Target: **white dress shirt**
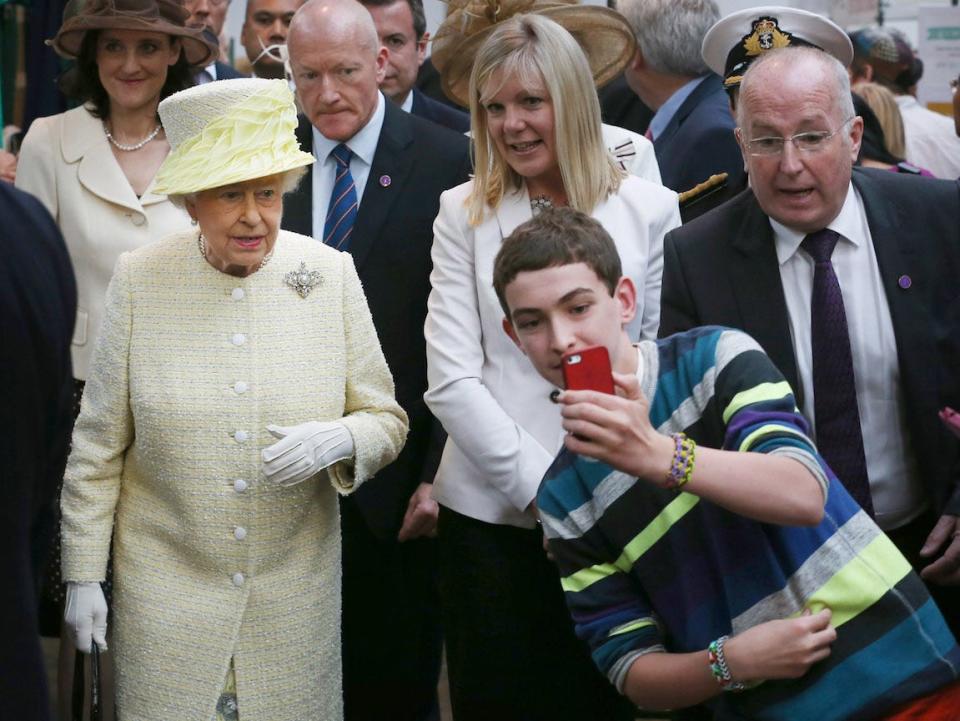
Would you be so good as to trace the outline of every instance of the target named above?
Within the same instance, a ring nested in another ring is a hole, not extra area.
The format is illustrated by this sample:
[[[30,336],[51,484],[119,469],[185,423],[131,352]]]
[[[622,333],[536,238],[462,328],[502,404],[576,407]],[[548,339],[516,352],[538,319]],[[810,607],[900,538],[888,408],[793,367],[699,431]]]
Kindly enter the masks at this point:
[[[923,512],[926,502],[906,428],[895,335],[873,243],[862,200],[851,183],[841,213],[827,226],[841,236],[833,253],[832,261],[841,289],[849,332],[858,407],[871,492],[878,526],[889,530],[904,524]],[[815,431],[814,394],[812,370],[811,308],[814,261],[799,247],[805,235],[786,227],[771,218],[799,379],[804,391],[803,413]]]
[[[317,128],[313,126],[313,154],[317,161],[312,168],[312,195],[313,237],[323,239],[324,226],[336,175],[336,160],[331,153],[341,141],[329,139],[322,135]],[[372,165],[385,115],[385,98],[379,91],[377,107],[365,126],[345,143],[353,154],[350,164],[350,171],[353,178],[359,208]]]
[[[960,138],[957,137],[953,119],[925,108],[912,95],[901,95],[895,97],[902,116],[905,134],[907,161],[928,170],[938,177],[951,180],[960,177]]]
[[[201,85],[218,80],[217,76],[216,63],[214,62],[198,71],[195,76],[195,81],[197,85]]]

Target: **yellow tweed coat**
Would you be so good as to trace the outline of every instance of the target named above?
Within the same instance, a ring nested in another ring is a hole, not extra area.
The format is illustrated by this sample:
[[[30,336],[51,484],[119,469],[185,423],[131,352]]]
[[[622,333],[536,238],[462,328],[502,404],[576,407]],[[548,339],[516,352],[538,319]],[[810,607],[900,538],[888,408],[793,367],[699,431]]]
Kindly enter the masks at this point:
[[[340,642],[340,531],[335,487],[346,493],[399,455],[407,429],[351,257],[305,237],[281,231],[271,262],[245,279],[219,273],[200,257],[195,229],[121,256],[108,291],[106,316],[77,422],[62,497],[63,580],[102,581],[113,536],[115,580],[111,646],[116,658],[119,719],[125,721],[205,721],[213,716],[230,660],[234,658],[240,716],[251,721],[334,721],[342,717]],[[273,486],[260,476],[260,450],[274,442],[264,426],[341,419],[355,440],[355,465],[342,464],[290,489]],[[302,263],[320,275],[318,285],[303,299],[284,279]]]

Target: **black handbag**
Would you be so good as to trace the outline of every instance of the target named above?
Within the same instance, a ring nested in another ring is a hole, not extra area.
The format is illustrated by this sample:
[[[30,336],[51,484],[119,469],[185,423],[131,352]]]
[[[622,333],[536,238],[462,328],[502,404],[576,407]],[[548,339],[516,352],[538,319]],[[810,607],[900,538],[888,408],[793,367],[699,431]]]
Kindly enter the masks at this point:
[[[102,694],[100,672],[100,649],[94,641],[90,655],[77,651],[75,657],[72,702],[72,721],[85,721],[84,715],[84,709],[89,708],[89,714],[86,721],[101,721],[101,712]],[[89,674],[86,672],[89,665]],[[89,664],[85,663],[89,658]]]

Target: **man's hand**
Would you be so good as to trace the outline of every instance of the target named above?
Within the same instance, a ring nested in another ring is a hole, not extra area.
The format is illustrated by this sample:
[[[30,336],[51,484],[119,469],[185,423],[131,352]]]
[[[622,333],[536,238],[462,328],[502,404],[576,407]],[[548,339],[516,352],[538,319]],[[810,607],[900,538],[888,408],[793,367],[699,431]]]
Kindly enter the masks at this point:
[[[398,541],[402,542],[421,537],[435,537],[437,525],[439,507],[436,501],[432,499],[432,485],[428,483],[420,483],[410,498],[408,504],[398,536]]]
[[[936,559],[929,565],[923,568],[920,575],[924,580],[941,585],[960,585],[960,517],[952,515],[944,514],[932,530],[920,552],[920,557],[928,559]]]
[[[746,682],[770,679],[789,679],[802,677],[813,664],[829,656],[837,635],[835,629],[830,626],[831,613],[829,609],[824,609],[813,615],[809,610],[797,618],[769,621],[758,625],[730,638],[725,645],[725,655],[733,680],[740,682]]]
[[[657,432],[649,422],[649,402],[644,396],[634,375],[613,373],[614,383],[619,392],[616,396],[594,391],[564,391],[559,398],[564,429],[567,433],[564,443],[570,451],[605,462],[621,471],[660,484],[669,471],[674,449],[674,441],[669,437]]]
[[[0,180],[11,183],[15,182],[18,158],[8,151],[0,150]]]

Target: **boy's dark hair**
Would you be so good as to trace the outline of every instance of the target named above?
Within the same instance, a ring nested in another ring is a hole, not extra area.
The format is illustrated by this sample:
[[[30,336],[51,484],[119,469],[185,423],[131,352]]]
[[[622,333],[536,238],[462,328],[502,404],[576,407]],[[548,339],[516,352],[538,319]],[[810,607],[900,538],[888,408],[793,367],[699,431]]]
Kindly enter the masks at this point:
[[[505,299],[505,289],[521,273],[583,262],[593,270],[612,296],[622,275],[622,266],[618,251],[611,237],[599,222],[579,211],[565,207],[544,210],[530,220],[517,227],[504,241],[495,259],[493,277],[494,289],[506,316],[510,319],[510,310]]]
[[[391,5],[395,2],[406,2],[410,8],[413,20],[413,27],[415,34],[415,38],[418,43],[421,40],[426,30],[427,25],[422,0],[360,0],[361,4],[368,6],[382,7]]]
[[[86,32],[74,65],[60,77],[58,82],[60,90],[66,95],[89,107],[93,116],[100,119],[108,118],[110,110],[110,101],[108,93],[101,83],[96,59],[98,31],[91,30]],[[166,79],[160,94],[160,100],[194,85],[193,72],[187,62],[185,54],[182,50],[175,65],[168,66]],[[169,36],[171,42],[175,39]]]

